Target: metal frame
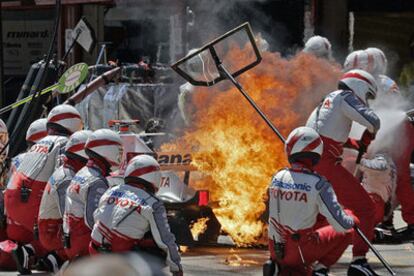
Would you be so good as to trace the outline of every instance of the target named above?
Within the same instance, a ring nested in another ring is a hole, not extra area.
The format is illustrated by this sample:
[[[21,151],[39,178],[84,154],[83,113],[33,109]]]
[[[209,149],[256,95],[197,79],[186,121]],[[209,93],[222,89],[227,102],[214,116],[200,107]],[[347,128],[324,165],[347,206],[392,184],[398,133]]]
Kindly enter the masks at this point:
[[[195,52],[181,59],[172,65],[171,66],[173,70],[174,70],[185,79],[192,84],[196,86],[211,86],[227,78],[227,76],[220,71],[220,76],[212,81],[198,81],[194,79],[190,76],[184,71],[178,67],[195,56],[208,49],[210,53],[214,59],[218,58],[215,50],[214,45],[220,42],[230,36],[244,29],[246,32],[250,41],[256,56],[256,60],[248,65],[244,67],[232,74],[234,78],[240,75],[249,70],[260,63],[262,59],[260,52],[256,45],[254,36],[249,23],[247,21],[241,25],[228,32],[214,40],[205,45]]]

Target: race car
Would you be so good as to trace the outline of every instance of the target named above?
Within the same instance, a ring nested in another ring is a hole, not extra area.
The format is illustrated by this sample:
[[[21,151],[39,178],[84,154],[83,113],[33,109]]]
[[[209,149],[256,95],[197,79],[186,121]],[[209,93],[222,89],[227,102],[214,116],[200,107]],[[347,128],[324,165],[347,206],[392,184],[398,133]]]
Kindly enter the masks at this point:
[[[157,193],[157,197],[163,201],[167,210],[168,220],[172,231],[175,235],[177,244],[181,245],[192,246],[198,244],[212,244],[216,243],[220,233],[221,226],[213,212],[209,198],[209,191],[205,190],[195,190],[190,185],[190,176],[194,169],[191,165],[191,153],[163,152],[155,152],[150,148],[153,144],[151,138],[167,134],[161,133],[142,133],[138,134],[130,131],[130,126],[138,124],[139,120],[111,120],[108,124],[113,129],[117,131],[120,135],[124,145],[124,152],[120,169],[109,178],[110,185],[117,185],[123,181],[123,175],[128,161],[138,154],[148,154],[156,158],[161,167],[162,178],[161,185]],[[206,218],[206,230],[198,235],[197,237],[193,237],[191,230],[193,224],[202,218]]]

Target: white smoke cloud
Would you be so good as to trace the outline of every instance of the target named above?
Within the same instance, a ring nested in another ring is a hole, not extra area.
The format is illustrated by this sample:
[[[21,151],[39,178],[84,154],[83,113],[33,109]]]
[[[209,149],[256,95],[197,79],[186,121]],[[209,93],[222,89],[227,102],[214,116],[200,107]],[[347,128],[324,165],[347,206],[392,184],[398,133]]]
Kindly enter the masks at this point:
[[[409,104],[404,98],[397,96],[384,95],[381,97],[376,99],[371,105],[371,107],[381,120],[381,126],[374,140],[369,147],[367,155],[372,156],[377,153],[381,153],[395,151],[397,147],[394,145],[399,145],[403,146],[407,141],[405,136],[404,128],[407,118],[406,111],[409,105]],[[358,124],[354,123],[351,132],[350,137],[357,139],[359,139],[366,128]],[[400,153],[393,152],[394,156]],[[408,153],[402,152],[400,154],[406,154]]]
[[[381,121],[381,127],[377,134],[375,139],[370,146],[369,151],[374,154],[381,152],[387,152],[395,148],[395,145],[398,144],[402,145],[406,143],[405,135],[402,131],[403,125],[407,118],[405,111],[399,109],[395,109],[383,107],[379,109],[375,110]]]

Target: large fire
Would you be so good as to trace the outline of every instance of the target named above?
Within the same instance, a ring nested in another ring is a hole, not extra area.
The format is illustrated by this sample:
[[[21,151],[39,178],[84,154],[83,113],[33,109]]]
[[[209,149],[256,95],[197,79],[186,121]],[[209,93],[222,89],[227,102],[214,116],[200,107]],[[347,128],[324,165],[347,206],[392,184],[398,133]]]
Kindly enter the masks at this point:
[[[242,96],[227,80],[208,88],[197,88],[192,97],[192,125],[174,146],[190,145],[198,150],[193,156],[193,166],[210,177],[197,184],[210,191],[212,200],[219,203],[213,210],[224,230],[230,235],[237,245],[244,246],[256,243],[264,231],[265,222],[260,219],[265,210],[264,200],[269,180],[276,170],[287,164],[283,149],[283,144]],[[305,123],[311,111],[327,93],[334,90],[340,73],[339,67],[327,61],[302,53],[288,59],[283,58],[277,53],[264,52],[262,63],[240,76],[238,80],[264,112],[285,136],[294,128]],[[236,48],[228,54],[239,61],[248,58],[242,49]]]

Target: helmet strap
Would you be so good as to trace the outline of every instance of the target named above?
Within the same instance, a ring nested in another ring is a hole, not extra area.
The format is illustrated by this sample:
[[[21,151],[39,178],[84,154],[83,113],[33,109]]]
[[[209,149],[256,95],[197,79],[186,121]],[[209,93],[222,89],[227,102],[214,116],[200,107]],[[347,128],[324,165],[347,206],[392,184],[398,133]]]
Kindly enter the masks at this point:
[[[64,161],[64,166],[72,168],[75,172],[79,171],[80,169],[86,165],[88,160],[76,154],[70,152],[66,152],[65,154]]]
[[[90,157],[86,165],[89,167],[97,168],[101,172],[103,176],[109,176],[111,170],[110,169],[111,167],[109,163],[101,157],[97,157],[100,156],[96,154],[96,158],[95,156],[92,157],[88,152],[88,154]],[[87,148],[85,151],[88,150]]]
[[[128,176],[130,177],[125,177],[124,182],[125,180],[125,184],[133,186],[137,188],[139,188],[143,189],[149,193],[154,194],[155,194],[156,190],[153,184],[141,178],[132,176]]]
[[[50,123],[48,122],[46,126],[47,126],[47,130],[49,135],[67,136],[70,136],[72,133],[70,131],[63,127],[55,123]]]
[[[35,146],[35,143],[30,141],[27,141],[27,152],[34,144]]]
[[[302,159],[296,160],[296,162],[292,163],[291,166],[293,168],[305,168],[311,170],[312,170],[314,165],[313,164],[313,160],[309,158],[304,158]]]
[[[301,152],[290,155],[288,158],[289,163],[292,164],[299,163],[300,165],[309,169],[313,169],[313,165],[314,167],[319,161],[321,157],[319,154],[312,152]]]
[[[352,91],[344,82],[340,81],[338,83],[338,89],[343,90],[347,90]]]

